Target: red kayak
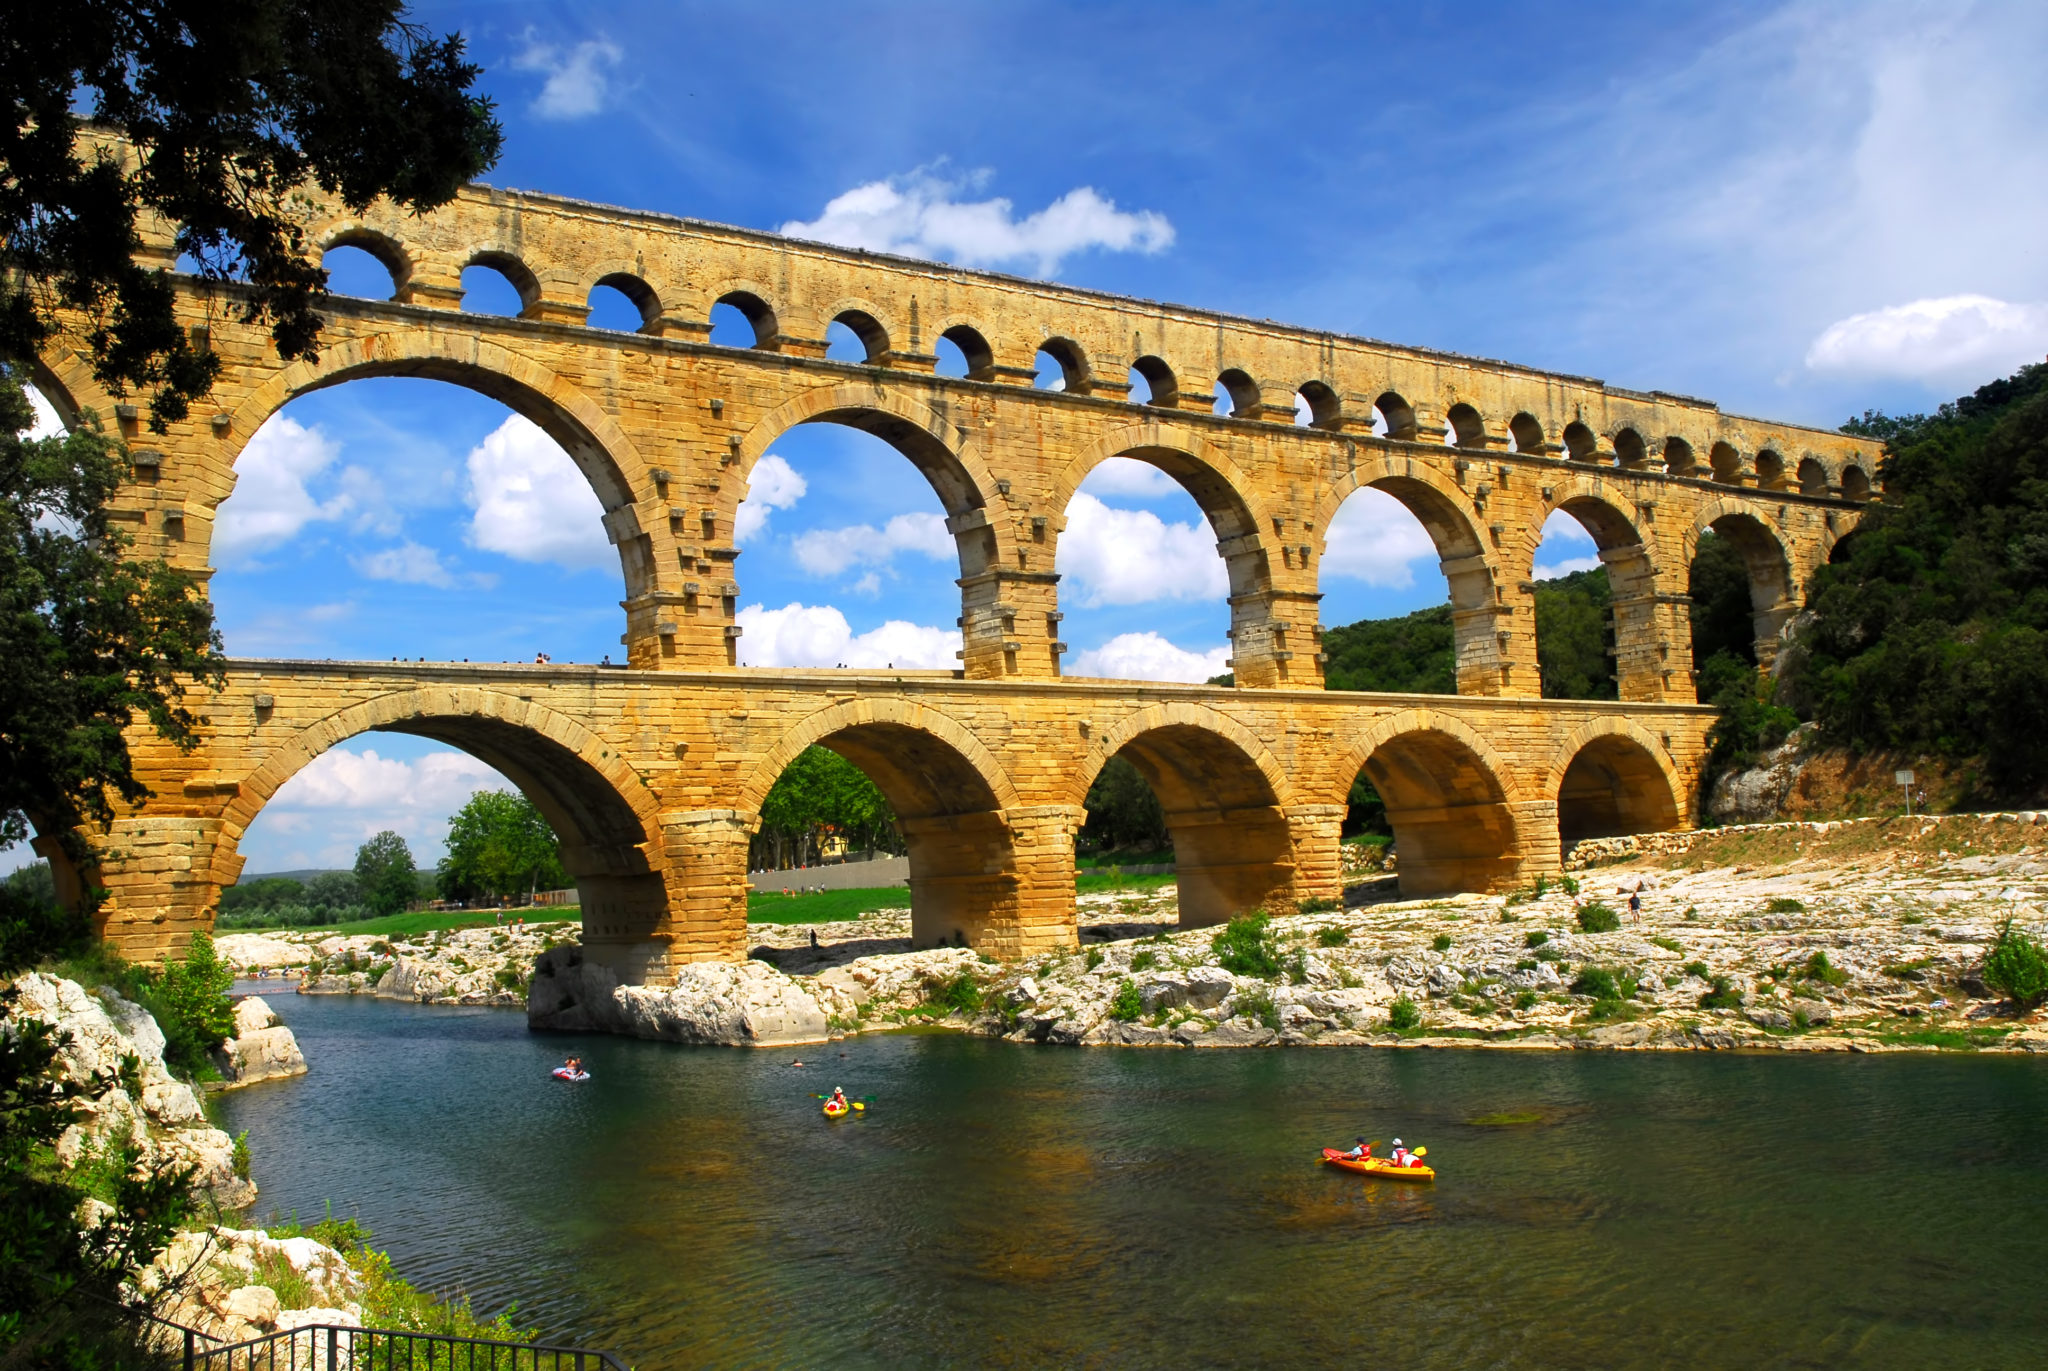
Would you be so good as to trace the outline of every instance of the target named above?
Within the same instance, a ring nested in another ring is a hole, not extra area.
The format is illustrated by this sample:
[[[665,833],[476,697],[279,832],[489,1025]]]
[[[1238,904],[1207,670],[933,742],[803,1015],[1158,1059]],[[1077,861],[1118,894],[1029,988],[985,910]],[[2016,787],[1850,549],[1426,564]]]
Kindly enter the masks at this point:
[[[1402,1166],[1389,1159],[1368,1156],[1356,1159],[1340,1149],[1326,1148],[1322,1150],[1322,1161],[1346,1170],[1393,1179],[1415,1181],[1433,1181],[1435,1176],[1434,1168],[1421,1164]]]

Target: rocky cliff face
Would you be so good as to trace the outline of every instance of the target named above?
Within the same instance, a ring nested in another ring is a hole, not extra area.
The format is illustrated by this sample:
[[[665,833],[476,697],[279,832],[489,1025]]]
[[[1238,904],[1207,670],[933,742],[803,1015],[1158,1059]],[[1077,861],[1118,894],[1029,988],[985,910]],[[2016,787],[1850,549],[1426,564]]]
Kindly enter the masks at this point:
[[[611,1032],[635,1037],[695,1044],[770,1046],[824,1041],[828,1035],[826,1012],[817,999],[795,980],[755,960],[739,964],[697,963],[679,967],[674,987],[621,986],[608,969],[585,961],[581,946],[566,946],[544,953],[535,968],[528,1000],[528,1023],[534,1028]]]
[[[259,1082],[304,1074],[308,1067],[292,1032],[261,997],[249,996],[237,1002],[235,1010],[236,1033],[214,1052],[214,1060],[223,1077],[223,1088],[234,1088]]]
[[[208,1124],[192,1087],[174,1078],[163,1061],[164,1035],[147,1011],[106,987],[92,994],[74,982],[31,972],[14,982],[18,993],[8,1019],[34,1019],[53,1026],[60,1036],[59,1068],[65,1078],[83,1087],[82,1116],[57,1141],[58,1160],[70,1167],[120,1141],[132,1143],[143,1162],[190,1166],[194,1173],[194,1188],[226,1209],[244,1208],[256,1199],[256,1185],[236,1172],[234,1139]]]

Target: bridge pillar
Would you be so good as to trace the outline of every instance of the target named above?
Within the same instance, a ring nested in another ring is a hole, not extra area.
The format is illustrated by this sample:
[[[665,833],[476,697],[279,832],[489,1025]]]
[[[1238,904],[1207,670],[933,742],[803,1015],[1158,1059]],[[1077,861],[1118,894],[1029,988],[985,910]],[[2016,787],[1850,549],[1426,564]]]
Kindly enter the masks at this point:
[[[241,869],[242,857],[219,852],[224,823],[217,817],[140,814],[117,818],[105,833],[87,829],[86,836],[101,861],[87,879],[99,882],[106,892],[97,914],[103,936],[128,962],[154,964],[182,955],[194,933],[212,929],[222,881],[231,882]]]
[[[977,948],[1004,959],[1075,950],[1078,944],[1075,890],[1074,838],[1085,819],[1085,808],[1068,804],[1011,808],[1003,813],[1012,836],[1015,865],[1019,878],[1016,924],[1013,931],[994,929],[988,945]]]
[[[650,921],[644,904],[631,911],[631,921],[621,920],[615,933],[595,934],[589,907],[585,906],[585,947],[602,937],[608,948],[602,955],[592,948],[591,959],[618,965],[622,983],[670,983],[675,964],[702,961],[741,961],[746,955],[747,848],[760,816],[736,809],[708,809],[665,814],[660,819],[667,868],[663,875],[666,910]],[[628,976],[626,971],[637,966],[641,974]]]
[[[1347,811],[1346,805],[1304,804],[1285,808],[1295,865],[1293,894],[1297,900],[1313,898],[1341,900],[1343,888],[1340,847],[1341,827]]]
[[[1168,812],[1165,816],[1176,855],[1180,927],[1203,927],[1227,922],[1230,918],[1277,903],[1292,903],[1296,885],[1296,834],[1287,814],[1275,806],[1230,810],[1215,809]]]
[[[1560,840],[1558,804],[1552,799],[1515,802],[1509,806],[1514,818],[1520,862],[1518,877],[1520,881],[1532,880],[1536,875],[1554,876],[1562,873],[1562,856]]]

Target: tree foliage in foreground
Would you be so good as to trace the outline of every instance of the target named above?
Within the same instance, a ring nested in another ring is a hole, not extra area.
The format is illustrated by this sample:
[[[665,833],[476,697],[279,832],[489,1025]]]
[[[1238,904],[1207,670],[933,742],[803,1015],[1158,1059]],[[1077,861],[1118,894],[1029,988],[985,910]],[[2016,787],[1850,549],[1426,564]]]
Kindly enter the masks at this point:
[[[1785,691],[1794,707],[1818,722],[1826,742],[1859,750],[1923,751],[1958,759],[1982,759],[1988,781],[2001,792],[2028,792],[2048,783],[2048,536],[2048,364],[2035,364],[1927,415],[1901,419],[1865,416],[1889,436],[1881,469],[1884,495],[1811,583],[1799,665]]]
[[[0,359],[19,363],[37,355],[75,314],[94,375],[112,393],[152,391],[155,425],[179,421],[214,382],[219,360],[178,326],[171,283],[162,271],[137,263],[142,215],[156,215],[177,226],[176,250],[214,282],[236,282],[236,301],[246,320],[269,322],[279,356],[291,360],[315,354],[326,273],[309,254],[292,196],[310,181],[359,214],[381,195],[422,213],[441,205],[496,160],[503,136],[459,36],[437,37],[409,22],[398,0],[239,0],[225,4],[69,0],[11,6],[0,30],[0,229]],[[88,126],[119,137],[133,157],[78,141]]]
[[[457,899],[530,895],[534,891],[564,889],[570,881],[559,859],[559,840],[545,818],[522,793],[493,790],[477,790],[451,819],[445,857],[439,865],[440,890],[446,898]]]

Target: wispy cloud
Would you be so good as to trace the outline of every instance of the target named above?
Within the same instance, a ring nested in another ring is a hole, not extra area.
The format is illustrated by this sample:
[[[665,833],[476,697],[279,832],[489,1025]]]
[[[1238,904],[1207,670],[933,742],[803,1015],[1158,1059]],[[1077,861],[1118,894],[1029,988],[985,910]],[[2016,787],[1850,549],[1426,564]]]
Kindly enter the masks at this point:
[[[1978,294],[1924,299],[1849,316],[1827,327],[1808,348],[1804,362],[1809,369],[1852,376],[1900,378],[1938,384],[1966,384],[2013,370],[2048,353],[2048,304],[2014,304]]]
[[[589,117],[602,111],[610,94],[612,71],[623,58],[623,51],[608,39],[596,38],[565,47],[530,40],[527,47],[511,61],[515,69],[546,74],[541,91],[532,104],[532,112],[540,118],[565,121]]]
[[[792,546],[799,564],[809,573],[819,576],[835,576],[856,565],[888,565],[899,552],[910,552],[941,561],[957,556],[957,547],[942,515],[919,512],[894,515],[880,530],[868,524],[807,531],[793,539]]]
[[[734,527],[735,542],[744,545],[766,530],[773,510],[791,510],[807,492],[808,486],[804,477],[793,469],[783,457],[770,452],[762,456],[752,469],[747,493],[736,511]]]
[[[1165,215],[1150,211],[1126,212],[1088,185],[1069,191],[1044,208],[1019,218],[1011,201],[1003,196],[971,201],[960,197],[982,190],[991,177],[986,170],[951,177],[936,163],[903,176],[862,184],[831,199],[817,220],[783,223],[781,233],[845,246],[987,267],[1024,267],[1042,276],[1054,276],[1064,258],[1089,249],[1161,253],[1172,245],[1176,233]]]

